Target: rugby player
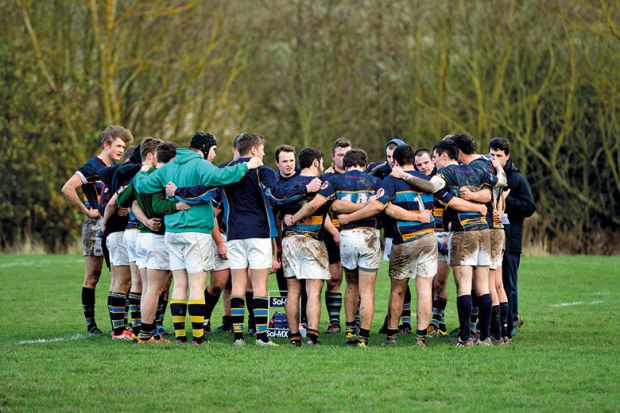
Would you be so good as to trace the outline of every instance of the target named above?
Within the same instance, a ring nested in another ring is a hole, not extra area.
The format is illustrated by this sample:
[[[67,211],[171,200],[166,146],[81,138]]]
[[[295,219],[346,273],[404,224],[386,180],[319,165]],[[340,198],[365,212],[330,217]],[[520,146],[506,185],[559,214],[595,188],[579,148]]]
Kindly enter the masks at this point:
[[[237,183],[222,186],[221,191],[227,212],[225,219],[227,230],[228,257],[232,275],[232,286],[231,307],[234,330],[233,345],[244,345],[243,330],[245,307],[245,296],[248,284],[252,285],[254,315],[256,326],[256,345],[276,346],[267,336],[268,316],[267,278],[270,270],[274,265],[272,239],[278,237],[271,206],[264,191],[270,192],[278,198],[283,185],[278,180],[274,171],[265,166],[245,176]],[[260,160],[264,157],[264,139],[259,135],[252,133],[242,133],[237,140],[237,149],[241,157],[228,165],[234,166],[248,161],[250,156]],[[317,178],[307,185],[297,184],[294,193],[299,194],[316,191],[320,186],[320,180]],[[248,283],[248,269],[251,269],[251,279]]]
[[[282,211],[285,215],[283,231],[282,250],[282,264],[287,282],[287,290],[286,313],[290,330],[289,335],[290,342],[297,346],[301,345],[302,336],[299,331],[299,305],[302,289],[306,289],[307,299],[306,312],[307,324],[307,345],[319,345],[319,336],[318,327],[321,309],[321,295],[324,281],[330,278],[326,245],[320,239],[320,231],[328,211],[327,207],[316,209],[304,219],[300,219],[294,222],[290,220],[291,214],[295,213],[315,195],[309,192],[302,196],[297,193],[296,187],[300,185],[308,185],[321,175],[323,171],[323,153],[313,148],[304,148],[299,154],[300,173],[287,180],[283,185],[284,189],[282,194],[285,202],[282,206]]]
[[[382,212],[392,203],[409,212],[409,220],[402,220],[395,216],[392,222],[393,245],[390,260],[389,274],[391,279],[391,285],[386,345],[395,345],[398,332],[398,323],[402,314],[404,297],[409,278],[416,279],[417,315],[416,345],[425,346],[425,339],[430,317],[432,297],[432,277],[436,274],[437,258],[437,243],[434,233],[434,224],[432,214],[433,196],[428,193],[420,192],[404,181],[389,175],[383,181],[377,193],[377,198],[358,211],[348,214],[339,214],[339,220],[343,226],[353,221],[368,218]],[[414,170],[414,151],[410,145],[400,145],[393,151],[394,167],[400,167],[401,173],[415,175],[420,179],[429,178]]]
[[[341,331],[340,318],[340,313],[342,305],[342,300],[341,287],[343,272],[340,256],[339,241],[340,243],[339,223],[334,214],[330,214],[326,220],[324,226],[322,236],[327,248],[328,254],[330,274],[330,280],[328,280],[325,295],[325,301],[330,321],[329,325],[327,329],[327,333],[338,333]],[[334,142],[332,146],[332,165],[326,170],[321,179],[325,181],[336,175],[344,173],[343,157],[351,148],[351,144],[350,140],[344,137],[339,137]]]
[[[435,234],[438,244],[438,255],[437,272],[433,279],[433,298],[432,315],[428,331],[428,335],[433,336],[445,336],[447,333],[445,322],[445,311],[448,297],[447,280],[449,273],[450,267],[448,263],[448,241],[449,233],[444,229],[443,222],[443,205],[435,198],[433,209],[433,215],[435,223]],[[435,166],[432,160],[431,155],[428,149],[419,149],[415,151],[414,166],[416,170],[427,176],[433,176],[436,172]]]
[[[374,312],[374,292],[377,272],[381,261],[378,222],[377,218],[371,217],[340,226],[340,255],[347,279],[345,296],[346,336],[348,345],[368,346],[369,332]],[[351,149],[344,156],[343,165],[347,172],[333,176],[323,183],[320,191],[312,200],[291,217],[287,217],[287,224],[294,225],[311,215],[329,201],[335,201],[332,209],[338,212],[352,212],[364,206],[376,193],[382,181],[365,172],[368,157],[362,149]],[[359,308],[360,315],[359,336],[356,331],[356,314]]]
[[[101,230],[101,214],[97,208],[101,193],[102,183],[98,176],[97,171],[120,160],[126,145],[133,141],[133,137],[130,131],[120,126],[110,125],[101,133],[101,140],[102,150],[98,155],[91,158],[75,172],[62,187],[62,193],[72,206],[86,217],[82,227],[82,251],[85,258],[85,269],[82,290],[82,303],[87,333],[94,336],[103,334],[97,326],[95,318],[95,289],[100,278],[103,261],[103,251],[99,234]],[[84,198],[84,203],[77,194],[77,188],[81,188]]]
[[[212,268],[214,259],[212,246],[213,212],[210,202],[194,206],[186,211],[180,211],[163,217],[166,228],[165,240],[170,253],[170,268],[173,273],[174,285],[170,307],[175,327],[175,333],[178,344],[188,341],[185,332],[185,318],[187,311],[191,317],[193,331],[192,344],[199,345],[206,341],[203,324],[205,311],[204,291],[206,286],[206,271]],[[217,168],[203,158],[209,153],[207,145],[210,141],[207,133],[199,132],[191,138],[190,149],[179,148],[173,161],[146,175],[148,165],[143,166],[142,171],[134,177],[134,188],[141,193],[156,193],[166,188],[167,183],[173,181],[182,186],[217,186],[237,182],[245,176],[250,169],[254,169],[263,164],[259,158],[254,157],[236,165],[224,168]]]

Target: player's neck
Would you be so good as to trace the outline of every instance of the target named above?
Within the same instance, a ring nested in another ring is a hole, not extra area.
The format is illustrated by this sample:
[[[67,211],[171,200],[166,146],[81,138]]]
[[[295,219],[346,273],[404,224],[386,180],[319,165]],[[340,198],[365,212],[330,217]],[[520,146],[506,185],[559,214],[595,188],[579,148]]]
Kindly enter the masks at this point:
[[[480,157],[480,155],[478,154],[470,154],[468,155],[463,155],[462,158],[462,163],[468,165],[472,162]]]
[[[346,170],[337,167],[336,164],[333,164],[333,168],[335,172],[340,173],[344,173],[345,171]]]
[[[415,170],[414,165],[412,164],[407,164],[400,167],[405,171],[411,171]]]
[[[347,171],[355,171],[364,172],[365,170],[365,168],[361,166],[353,166],[349,168],[348,167]]]
[[[305,176],[307,176],[318,177],[319,175],[318,171],[314,168],[304,168],[300,171],[300,175]]]
[[[109,155],[109,154],[104,151],[102,151],[98,156],[98,158],[102,160],[106,166],[110,166],[114,163],[112,159]]]

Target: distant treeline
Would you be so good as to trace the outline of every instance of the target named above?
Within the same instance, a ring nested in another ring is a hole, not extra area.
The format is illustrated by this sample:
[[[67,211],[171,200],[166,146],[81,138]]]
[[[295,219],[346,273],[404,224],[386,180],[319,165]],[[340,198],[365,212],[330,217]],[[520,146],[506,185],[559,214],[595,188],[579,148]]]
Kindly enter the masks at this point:
[[[548,252],[618,253],[620,218],[620,75],[620,9],[618,1],[530,1],[317,0],[227,1],[1,0],[0,5],[0,124],[2,183],[0,187],[0,249],[22,248],[24,241],[37,243],[52,251],[63,251],[78,237],[81,219],[60,194],[61,185],[84,161],[98,150],[98,133],[110,122],[131,128],[135,137],[154,136],[186,144],[193,131],[207,129],[220,138],[220,162],[228,157],[231,138],[242,130],[258,132],[268,139],[268,150],[285,141],[298,147],[317,146],[329,155],[330,144],[337,136],[346,136],[376,159],[382,158],[382,147],[389,137],[400,136],[415,147],[428,146],[449,132],[466,131],[478,139],[483,152],[492,136],[505,136],[513,141],[515,162],[531,182],[538,209],[530,224],[530,241]]]

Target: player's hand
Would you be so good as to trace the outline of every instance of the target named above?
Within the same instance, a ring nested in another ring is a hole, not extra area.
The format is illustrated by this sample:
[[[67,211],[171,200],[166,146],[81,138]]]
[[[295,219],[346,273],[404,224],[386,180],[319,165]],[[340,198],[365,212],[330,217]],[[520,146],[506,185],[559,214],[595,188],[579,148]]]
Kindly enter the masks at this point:
[[[367,203],[371,203],[377,200],[377,196],[375,195],[373,195],[368,198]]]
[[[226,260],[228,259],[227,248],[227,246],[225,242],[220,243],[222,244],[217,245],[217,254],[219,258]]]
[[[191,208],[191,205],[184,202],[177,202],[175,205],[177,211],[183,211],[187,210]]]
[[[150,230],[155,232],[160,230],[161,229],[161,225],[162,223],[160,218],[150,218],[145,224]]]
[[[272,272],[276,272],[281,266],[281,263],[276,254],[272,258],[272,265],[271,270]]]
[[[418,221],[424,223],[430,223],[432,215],[431,211],[429,210],[423,210],[419,212],[418,217]]]
[[[177,188],[177,186],[172,182],[168,182],[165,189],[167,197],[173,197],[175,196],[175,192]]]
[[[335,172],[333,166],[331,166],[325,170],[324,173],[333,173]]]
[[[332,236],[334,240],[335,244],[339,246],[340,242],[340,232],[338,231],[336,231]]]
[[[503,169],[497,158],[491,158],[491,162],[495,168],[496,170],[496,172],[502,169]]]
[[[292,226],[294,225],[292,221],[293,215],[289,214],[286,214],[283,220],[285,225],[288,226]]]
[[[493,223],[498,224],[501,222],[501,217],[502,213],[498,210],[494,210],[492,214],[492,219]]]
[[[130,210],[129,208],[118,208],[117,210],[117,214],[124,217],[128,215]]]
[[[314,178],[306,187],[307,193],[310,193],[317,192],[320,190],[322,183],[322,181],[318,178]]]
[[[404,173],[403,169],[399,166],[397,166],[395,165],[392,169],[390,175],[395,178],[400,178],[402,177]]]
[[[263,160],[258,157],[252,157],[247,163],[248,169],[250,170],[255,169],[263,165]]]
[[[487,209],[485,205],[483,204],[477,204],[479,205],[477,213],[478,212],[483,216],[487,214]]]
[[[96,209],[92,209],[92,208],[88,210],[87,215],[89,218],[98,219],[102,216],[101,215],[100,212]]]
[[[339,214],[337,217],[341,225],[345,225],[350,223],[351,221],[349,217],[349,214]]]
[[[472,200],[472,192],[468,187],[462,186],[464,187],[460,187],[459,193],[459,197],[460,197],[465,200],[469,201]]]

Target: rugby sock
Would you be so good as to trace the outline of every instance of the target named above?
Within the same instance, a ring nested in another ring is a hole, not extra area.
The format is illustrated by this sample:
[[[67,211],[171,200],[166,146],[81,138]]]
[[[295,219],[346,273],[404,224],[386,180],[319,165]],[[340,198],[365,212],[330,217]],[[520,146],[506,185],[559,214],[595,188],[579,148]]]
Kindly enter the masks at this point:
[[[248,313],[248,329],[250,329],[251,328],[255,330],[255,315],[253,309],[253,292],[246,292],[245,297],[245,303]]]
[[[129,294],[128,292],[125,296],[125,307],[123,321],[124,319],[124,324],[126,328],[129,328],[128,318],[130,303]]]
[[[501,332],[501,336],[504,337],[508,337],[508,317],[509,303],[507,302],[500,302],[500,312]]]
[[[133,333],[134,335],[138,335],[140,333],[141,325],[141,312],[140,303],[142,294],[139,292],[129,292],[128,296],[130,305],[129,306],[129,310],[132,321]]]
[[[490,332],[492,337],[497,340],[502,337],[501,334],[500,305],[496,305],[492,306],[491,315],[491,323]]]
[[[347,321],[346,322],[346,334],[356,334],[356,322],[354,321],[351,322]]]
[[[267,335],[268,321],[268,296],[255,296],[253,300],[253,304],[255,320],[256,338],[261,340],[264,342],[270,341]]]
[[[230,331],[230,328],[232,328],[232,316],[228,315],[223,315],[222,318],[222,327],[225,329],[229,329],[226,331]]]
[[[113,330],[112,316],[111,313],[112,313],[111,306],[111,297],[112,291],[108,291],[107,306],[108,311],[110,318],[111,326]]]
[[[113,333],[116,335],[121,334],[125,328],[124,315],[125,317],[125,309],[126,295],[122,293],[116,293],[112,292],[109,297],[110,303],[110,318],[112,323]]]
[[[472,295],[464,295],[457,298],[457,309],[458,313],[461,332],[460,333],[460,339],[464,341],[470,338],[471,333],[470,328],[470,321],[472,309]]]
[[[359,326],[361,321],[360,313],[359,310],[359,306],[360,304],[358,302],[358,308],[356,312],[355,321],[356,326]]]
[[[143,323],[141,326],[141,329],[138,337],[140,341],[148,341],[153,335],[154,329],[154,325],[152,324]]]
[[[420,329],[416,330],[416,339],[417,341],[421,341],[425,343],[427,331],[427,329],[419,330]]]
[[[386,329],[386,338],[389,339],[394,339],[397,337],[398,333],[398,329],[388,329],[390,328]]]
[[[212,295],[208,292],[208,288],[204,290],[205,300],[205,313],[204,315],[205,321],[211,319],[211,316],[214,308],[219,300],[221,294]]]
[[[492,307],[492,302],[491,295],[487,293],[479,297],[479,312],[480,340],[484,340],[489,338],[490,332],[491,317]]]
[[[302,337],[299,331],[295,332],[290,331],[289,334],[289,340],[291,344],[300,345],[301,341],[302,341]]]
[[[160,296],[158,300],[158,306],[156,311],[155,320],[155,325],[158,326],[163,326],[164,319],[165,313],[167,307],[168,301],[165,290]]]
[[[307,337],[309,342],[313,344],[317,344],[318,342],[319,333],[317,330],[313,329],[308,329],[307,332]]]
[[[97,327],[95,320],[95,289],[91,288],[82,287],[82,301],[84,316],[86,321],[87,327],[87,331],[89,331],[93,328]]]
[[[325,294],[326,305],[328,312],[330,323],[335,323],[340,324],[340,314],[342,303],[342,295],[340,292],[336,293],[332,293],[327,290]]]
[[[192,342],[197,344],[201,344],[205,341],[204,332],[204,326],[203,326],[205,310],[205,300],[189,300],[187,306],[191,321],[192,325]]]
[[[231,318],[233,326],[234,340],[243,339],[244,320],[245,312],[245,302],[244,298],[240,297],[231,297]]]
[[[431,325],[435,327],[438,331],[442,329],[445,331],[445,308],[448,301],[442,298],[436,298],[433,302],[432,316],[431,321]]]
[[[403,308],[401,315],[401,323],[404,324],[411,324],[411,292],[409,287],[408,285],[405,294]]]
[[[175,332],[175,337],[177,341],[183,342],[187,342],[185,327],[185,320],[187,312],[188,301],[185,299],[172,299],[170,304],[171,310],[172,319]]]
[[[366,344],[368,344],[369,336],[369,330],[360,328],[358,338],[361,343],[362,341]]]
[[[473,295],[472,298],[472,309],[470,317],[469,327],[472,334],[476,332],[476,325],[478,320],[479,310],[479,304],[480,300],[478,296]]]

